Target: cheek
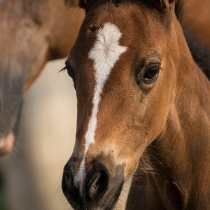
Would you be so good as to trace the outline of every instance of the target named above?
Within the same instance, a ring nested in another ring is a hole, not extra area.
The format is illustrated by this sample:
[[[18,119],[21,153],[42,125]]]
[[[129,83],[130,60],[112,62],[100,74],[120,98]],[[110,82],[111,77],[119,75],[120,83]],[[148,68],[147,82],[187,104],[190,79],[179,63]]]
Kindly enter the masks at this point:
[[[171,91],[171,84],[168,84],[163,74],[160,74],[158,80],[153,88],[146,98],[145,109],[145,113],[143,119],[143,129],[147,134],[149,139],[148,144],[150,143],[158,137],[163,130],[165,126],[168,115],[170,105]]]

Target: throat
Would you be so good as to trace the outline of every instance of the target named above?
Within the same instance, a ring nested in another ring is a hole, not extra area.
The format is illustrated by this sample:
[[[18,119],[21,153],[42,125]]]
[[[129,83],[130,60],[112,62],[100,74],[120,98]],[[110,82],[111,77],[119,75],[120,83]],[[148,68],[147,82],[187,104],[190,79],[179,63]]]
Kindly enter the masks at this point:
[[[147,192],[148,198],[147,196],[148,201],[153,199],[154,210],[156,207],[154,206],[158,205],[160,207],[161,205],[161,209],[168,209],[181,210],[186,208],[188,194],[187,193],[178,182],[173,181],[169,179],[164,181],[158,176],[157,175],[153,176],[147,175],[147,179],[148,185]]]

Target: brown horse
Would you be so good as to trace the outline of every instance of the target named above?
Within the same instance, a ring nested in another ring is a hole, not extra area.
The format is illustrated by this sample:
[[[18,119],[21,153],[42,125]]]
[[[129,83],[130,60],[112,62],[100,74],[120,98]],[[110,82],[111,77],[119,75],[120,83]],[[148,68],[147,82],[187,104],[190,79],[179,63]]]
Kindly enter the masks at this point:
[[[71,6],[78,6],[86,10],[86,16],[81,28],[76,42],[71,50],[65,67],[74,81],[77,97],[77,109],[78,107],[76,142],[72,156],[64,168],[62,188],[67,199],[75,210],[110,210],[114,208],[120,194],[124,182],[134,175],[134,179],[127,202],[127,209],[158,209],[210,209],[210,203],[210,84],[208,79],[193,59],[178,19],[182,1],[174,0],[102,0],[98,1],[90,0],[66,0]]]
[[[39,74],[46,62],[49,60],[60,58],[66,56],[76,37],[79,28],[83,18],[83,12],[79,11],[67,10],[62,1],[52,0],[13,0],[9,1],[5,0],[0,0],[0,15],[1,19],[0,24],[0,155],[7,153],[11,150],[14,140],[13,130],[22,101],[23,92],[26,91]]]

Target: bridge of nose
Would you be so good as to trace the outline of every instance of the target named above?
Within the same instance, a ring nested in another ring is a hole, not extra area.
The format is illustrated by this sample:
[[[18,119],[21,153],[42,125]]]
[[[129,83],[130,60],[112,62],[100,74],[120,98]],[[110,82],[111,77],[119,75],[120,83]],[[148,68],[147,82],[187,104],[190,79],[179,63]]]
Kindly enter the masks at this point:
[[[79,148],[83,150],[84,149],[84,153],[83,158],[80,162],[80,165],[74,177],[75,185],[79,183],[80,192],[84,183],[84,178],[87,172],[86,167],[86,157],[89,150],[93,144],[96,149],[97,145],[95,145],[95,137],[97,129],[99,108],[99,105],[101,101],[101,95],[103,92],[104,86],[115,64],[119,59],[121,54],[122,54],[127,50],[127,46],[121,46],[119,42],[122,34],[117,26],[111,23],[105,23],[103,27],[98,30],[95,43],[94,44],[88,55],[89,59],[93,60],[93,66],[95,82],[95,86],[92,101],[92,108],[90,117],[88,122],[87,129],[83,135],[82,139],[84,139],[85,144],[85,148]],[[97,148],[98,150],[102,150],[105,148]],[[98,143],[98,147],[101,145]]]

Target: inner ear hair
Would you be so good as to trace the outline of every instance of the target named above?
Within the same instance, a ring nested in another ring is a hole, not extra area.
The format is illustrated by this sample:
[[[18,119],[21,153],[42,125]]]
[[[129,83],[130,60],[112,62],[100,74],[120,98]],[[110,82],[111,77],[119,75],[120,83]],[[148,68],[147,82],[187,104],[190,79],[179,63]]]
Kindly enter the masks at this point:
[[[174,3],[176,1],[174,0],[148,0],[150,3],[151,4],[157,9],[159,10],[163,10],[162,11],[169,8],[170,4]]]

